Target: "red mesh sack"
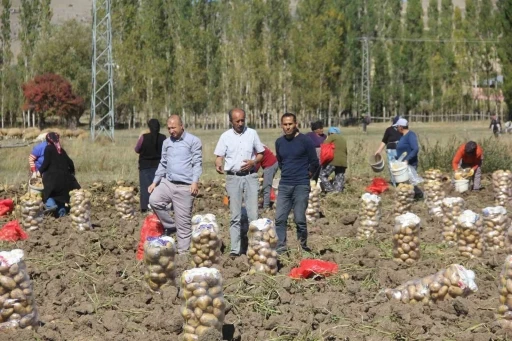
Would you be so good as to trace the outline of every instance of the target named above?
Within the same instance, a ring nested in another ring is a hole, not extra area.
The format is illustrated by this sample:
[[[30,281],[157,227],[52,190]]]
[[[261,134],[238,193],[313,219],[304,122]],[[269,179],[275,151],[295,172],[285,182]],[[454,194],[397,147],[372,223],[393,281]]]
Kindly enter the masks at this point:
[[[3,199],[5,200],[0,200],[0,216],[6,215],[12,211],[14,207],[14,204],[12,200],[10,199]]]
[[[0,240],[2,241],[15,242],[19,240],[26,240],[28,237],[27,233],[22,229],[17,219],[9,222],[3,226],[0,230]]]
[[[375,194],[380,194],[385,191],[389,188],[389,186],[386,180],[382,178],[378,177],[374,178],[372,182],[365,190],[370,193]]]
[[[144,244],[148,236],[149,237],[159,237],[163,235],[163,226],[158,218],[155,214],[151,214],[146,217],[142,226],[140,234],[140,239],[136,256],[136,260],[142,260],[144,256]]]
[[[300,263],[298,268],[293,268],[288,276],[295,279],[305,278],[309,278],[313,276],[319,275],[325,277],[329,276],[338,272],[338,266],[336,263],[314,259],[303,259]]]

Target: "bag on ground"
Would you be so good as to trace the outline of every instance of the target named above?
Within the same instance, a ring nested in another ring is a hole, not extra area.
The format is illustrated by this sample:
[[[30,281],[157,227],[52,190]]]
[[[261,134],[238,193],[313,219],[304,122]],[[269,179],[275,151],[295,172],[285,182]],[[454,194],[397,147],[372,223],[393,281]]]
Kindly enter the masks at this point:
[[[0,240],[2,241],[15,242],[19,240],[26,240],[28,237],[27,233],[22,229],[20,224],[18,220],[14,220],[9,222],[3,226],[0,230]]]

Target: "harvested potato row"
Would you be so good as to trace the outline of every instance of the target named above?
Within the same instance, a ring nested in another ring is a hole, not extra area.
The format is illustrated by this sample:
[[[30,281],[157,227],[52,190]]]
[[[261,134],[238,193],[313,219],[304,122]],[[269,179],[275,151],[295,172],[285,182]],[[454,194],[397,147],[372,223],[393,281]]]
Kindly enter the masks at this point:
[[[197,267],[210,267],[219,261],[221,254],[220,247],[221,249],[221,241],[219,237],[219,230],[215,216],[211,214],[208,214],[204,216],[197,215],[192,218],[192,236],[190,249],[190,253],[192,257],[192,266]]]
[[[226,306],[223,295],[222,279],[219,270],[212,268],[195,268],[193,269],[184,271],[180,279],[181,289],[179,293],[182,302],[182,306],[180,312],[184,320],[183,333],[183,341],[196,341],[214,329],[220,333],[224,322]]]
[[[405,283],[394,289],[385,289],[385,293],[388,299],[392,299],[399,300],[403,303],[420,303],[427,304],[454,298],[459,297],[466,297],[478,290],[476,283],[474,282],[475,276],[474,272],[466,269],[462,266],[457,264],[453,264],[435,274],[427,276],[421,279],[412,280]]]
[[[411,265],[418,261],[420,257],[420,241],[419,236],[421,219],[414,214],[409,212],[395,218],[395,224],[393,230],[393,257],[395,262]]]
[[[321,192],[321,190],[320,185],[315,183],[315,181],[310,181],[310,188],[311,188],[309,196],[308,206],[306,212],[306,217],[308,221],[313,222],[320,218],[320,200],[319,196]]]
[[[443,214],[441,206],[442,206],[442,201],[445,197],[445,193],[443,190],[441,182],[438,180],[425,180],[424,184],[424,188],[425,202],[429,210],[429,215],[438,217],[442,217]]]
[[[88,190],[80,189],[78,190],[74,190],[70,192],[70,207],[71,205],[70,213],[72,222],[72,226],[76,228],[81,231],[92,229],[91,218],[91,194]]]
[[[433,168],[429,169],[425,172],[424,179],[426,181],[437,181],[441,182],[443,178],[443,176],[442,172],[438,169],[431,169]]]
[[[402,183],[397,186],[395,193],[395,200],[394,215],[397,216],[405,213],[410,211],[412,204],[414,201],[414,186],[409,184]]]
[[[505,207],[509,204],[511,195],[512,185],[512,172],[509,170],[504,171],[502,170],[498,170],[492,173],[492,177],[493,189],[495,201],[495,204],[501,206],[505,206]]]
[[[482,220],[480,216],[471,210],[466,210],[458,217],[457,234],[458,250],[460,255],[468,258],[481,257],[484,251],[483,228]]]
[[[499,279],[500,282],[499,287],[499,300],[498,313],[497,315],[498,321],[502,328],[509,330],[512,330],[512,255],[508,255],[506,258],[501,271]]]
[[[277,267],[277,253],[276,251],[278,240],[274,224],[272,220],[268,219],[258,219],[250,223],[248,233],[248,248],[247,255],[251,266],[250,273],[263,272],[272,275],[276,275],[278,270]]]
[[[115,189],[115,204],[116,210],[120,218],[125,219],[130,219],[134,218],[135,212],[135,192],[133,187],[126,187],[120,186]]]
[[[30,194],[28,193],[20,198],[20,203],[21,219],[23,228],[29,231],[32,231],[42,227],[43,221],[43,202],[41,196],[36,194]]]
[[[457,238],[457,220],[460,215],[464,210],[465,206],[465,203],[463,199],[458,197],[451,197],[443,199],[442,204],[443,216],[442,221],[443,227],[443,231],[442,233],[444,242],[445,242],[449,245],[455,245]]]
[[[484,241],[487,249],[492,250],[498,250],[504,248],[506,243],[506,235],[510,226],[510,219],[507,214],[507,210],[502,206],[497,206],[493,207],[488,207],[483,209],[482,211],[484,230],[483,229]]]
[[[10,251],[4,251],[0,252],[0,259],[2,260],[0,266],[0,330],[23,328],[21,329],[31,329],[37,326],[38,322],[38,315],[33,292],[32,285],[24,260],[24,253],[21,249],[17,249]]]
[[[361,207],[359,212],[359,216],[358,220],[359,222],[356,235],[357,239],[361,240],[373,238],[376,232],[380,222],[380,202],[381,198],[376,195],[368,193],[364,193],[361,198]]]
[[[174,285],[175,275],[175,256],[176,252],[174,240],[173,238],[166,236],[160,237],[147,237],[146,241],[144,244],[144,259],[145,269],[144,276],[151,291],[158,291],[163,287],[171,285]]]

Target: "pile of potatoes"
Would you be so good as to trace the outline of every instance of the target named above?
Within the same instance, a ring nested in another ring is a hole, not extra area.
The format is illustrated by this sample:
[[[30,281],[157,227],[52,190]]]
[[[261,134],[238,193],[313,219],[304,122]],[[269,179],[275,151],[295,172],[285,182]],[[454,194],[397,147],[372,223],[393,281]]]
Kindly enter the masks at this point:
[[[506,235],[510,226],[510,219],[507,214],[507,210],[502,206],[496,206],[494,207],[487,207],[482,210],[483,222],[483,230],[484,242],[487,249],[492,250],[496,250],[503,249],[506,244]]]
[[[460,255],[468,258],[481,257],[483,254],[485,246],[482,233],[483,231],[483,227],[482,220],[478,214],[470,210],[465,210],[458,218],[457,235],[458,248]]]
[[[219,237],[219,229],[216,221],[216,217],[212,214],[205,215],[197,215],[192,218],[192,236],[191,240],[190,253],[192,257],[192,266],[197,267],[210,267],[219,261],[221,254],[220,247],[221,249],[221,241]]]
[[[497,317],[502,328],[509,330],[512,330],[512,255],[508,255],[505,260],[500,276],[499,295],[500,293],[499,302],[498,313]]]
[[[273,221],[269,219],[259,219],[249,223],[248,238],[248,248],[247,255],[251,266],[250,273],[263,272],[270,275],[276,275],[278,270],[277,265],[277,256],[276,248],[278,243],[278,239]]]
[[[364,193],[361,198],[361,208],[359,212],[359,217],[358,219],[359,223],[356,236],[359,240],[369,239],[373,237],[379,225],[381,212],[380,211],[380,202],[381,198],[376,195],[368,193]]]
[[[512,187],[512,172],[509,170],[504,171],[499,169],[492,174],[492,180],[495,202],[495,204],[501,206],[507,206],[510,200]]]
[[[419,236],[421,219],[414,214],[409,212],[395,218],[395,224],[393,230],[393,257],[395,262],[411,265],[418,261],[420,257],[420,241]]]
[[[80,189],[78,190],[74,190],[70,192],[70,207],[71,205],[70,213],[72,222],[72,226],[76,228],[80,231],[82,231],[93,228],[92,227],[90,215],[91,213],[91,194],[88,190]]]
[[[403,214],[410,211],[412,204],[414,201],[414,186],[409,184],[402,183],[397,186],[395,194],[395,203],[394,212],[395,216]]]
[[[136,204],[135,196],[135,192],[133,187],[126,187],[120,186],[115,189],[115,195],[114,193],[115,201],[115,207],[118,214],[122,219],[130,219],[134,218],[135,212],[135,202]]]
[[[429,180],[424,181],[424,187],[425,201],[429,210],[429,215],[438,217],[442,217],[443,214],[441,206],[442,206],[442,201],[445,197],[445,192],[443,191],[442,184],[439,180]]]
[[[148,237],[144,245],[144,263],[145,265],[144,276],[150,290],[157,292],[163,287],[170,285],[174,285],[175,275],[175,256],[176,252],[174,239],[167,236],[160,237]]]
[[[443,178],[443,176],[442,172],[438,169],[431,169],[433,168],[429,169],[425,172],[424,179],[426,181],[437,181],[441,182]]]
[[[21,220],[23,228],[29,231],[32,231],[42,227],[44,215],[43,214],[43,210],[44,208],[42,199],[40,195],[27,193],[20,198],[20,206]]]
[[[2,259],[0,266],[0,329],[16,329],[14,328],[31,329],[37,326],[38,322],[38,316],[33,293],[32,286],[24,260],[24,253],[21,249],[17,249],[10,251],[4,251],[0,252],[0,259]]]
[[[385,293],[388,299],[394,299],[399,300],[404,303],[421,303],[425,304],[434,303],[448,299],[453,299],[457,297],[466,297],[478,290],[475,280],[475,275],[473,271],[465,269],[462,265],[453,264],[433,275],[427,276],[421,279],[412,280],[405,283],[394,289],[385,289]]]
[[[462,198],[456,197],[451,197],[443,199],[442,204],[443,216],[442,221],[443,227],[443,231],[442,233],[444,242],[445,242],[449,245],[455,245],[457,238],[457,220],[460,215],[464,210],[465,206],[465,202]]]
[[[317,220],[320,216],[320,200],[319,196],[321,192],[321,188],[320,185],[315,183],[315,181],[311,181],[310,183],[311,189],[309,196],[308,206],[306,212],[306,217],[308,221],[313,222]]]
[[[184,271],[180,279],[181,289],[179,293],[182,303],[182,307],[180,312],[184,320],[183,333],[183,341],[196,341],[214,328],[221,334],[225,316],[225,308],[226,306],[223,295],[222,279],[218,270],[213,268],[195,268],[193,269]]]

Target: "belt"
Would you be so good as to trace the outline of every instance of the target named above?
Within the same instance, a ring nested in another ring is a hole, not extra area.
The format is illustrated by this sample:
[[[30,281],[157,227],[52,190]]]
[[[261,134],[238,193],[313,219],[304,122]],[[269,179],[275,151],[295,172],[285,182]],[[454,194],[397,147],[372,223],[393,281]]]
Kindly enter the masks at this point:
[[[227,171],[227,175],[242,176],[246,176],[254,173],[254,171],[248,171],[244,172],[240,171],[237,172]]]
[[[169,181],[173,184],[178,185],[191,185],[191,184],[183,182],[177,181]]]

